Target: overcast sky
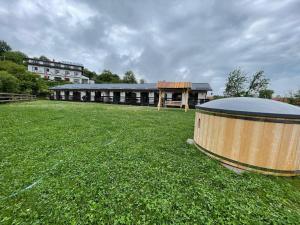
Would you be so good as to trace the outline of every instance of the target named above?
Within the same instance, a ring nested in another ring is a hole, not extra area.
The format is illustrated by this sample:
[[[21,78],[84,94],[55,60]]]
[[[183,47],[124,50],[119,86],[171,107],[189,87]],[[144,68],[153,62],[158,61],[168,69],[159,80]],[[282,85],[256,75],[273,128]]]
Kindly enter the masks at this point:
[[[127,70],[133,70],[139,78],[144,78],[148,82],[154,82],[158,80],[204,82],[210,82],[215,94],[223,92],[225,81],[228,73],[235,68],[240,67],[249,74],[262,69],[271,80],[271,87],[278,94],[284,95],[290,91],[300,88],[300,0],[294,0],[234,0],[204,1],[196,0],[192,1],[184,0],[179,1],[171,0],[150,1],[142,0],[108,0],[104,1],[54,0],[27,1],[23,0],[0,0],[0,38],[8,42],[14,50],[20,50],[30,56],[36,56],[45,55],[52,59],[79,62],[89,69],[97,72],[108,69],[121,75]]]

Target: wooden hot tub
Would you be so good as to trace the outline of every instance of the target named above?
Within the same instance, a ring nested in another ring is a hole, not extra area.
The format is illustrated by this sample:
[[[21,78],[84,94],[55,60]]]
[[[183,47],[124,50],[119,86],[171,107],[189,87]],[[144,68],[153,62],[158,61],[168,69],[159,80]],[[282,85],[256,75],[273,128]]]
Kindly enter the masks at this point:
[[[242,98],[228,98],[216,100],[197,106],[198,111],[196,113],[194,133],[194,140],[199,149],[211,156],[229,165],[248,170],[252,170],[263,173],[285,176],[294,176],[300,174],[300,107],[295,106],[284,103],[271,100],[241,97]]]

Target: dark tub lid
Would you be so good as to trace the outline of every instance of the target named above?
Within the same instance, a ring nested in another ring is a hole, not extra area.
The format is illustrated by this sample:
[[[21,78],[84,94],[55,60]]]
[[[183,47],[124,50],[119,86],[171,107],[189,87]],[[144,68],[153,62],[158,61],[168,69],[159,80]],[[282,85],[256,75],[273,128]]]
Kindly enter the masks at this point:
[[[232,98],[225,98],[211,101],[200,105],[196,105],[196,108],[208,111],[244,115],[252,115],[269,117],[284,118],[289,118],[300,119],[300,107],[285,103],[277,101],[267,99],[247,97],[236,97]]]

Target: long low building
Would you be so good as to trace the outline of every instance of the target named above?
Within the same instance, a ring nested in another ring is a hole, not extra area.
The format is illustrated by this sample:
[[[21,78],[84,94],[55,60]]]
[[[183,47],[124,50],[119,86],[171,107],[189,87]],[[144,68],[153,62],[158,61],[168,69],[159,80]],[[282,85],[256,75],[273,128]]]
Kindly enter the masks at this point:
[[[98,102],[121,104],[146,105],[157,105],[159,98],[159,91],[156,83],[133,84],[121,83],[112,83],[106,84],[69,84],[53,87],[49,89],[53,91],[51,98],[52,100],[56,100]],[[207,96],[208,91],[213,91],[208,83],[192,83],[191,88],[189,91],[188,96],[189,107],[193,107],[197,104],[201,104],[208,101]],[[183,93],[179,90],[175,89],[171,89],[165,92],[164,101],[175,102],[184,102],[184,98]]]

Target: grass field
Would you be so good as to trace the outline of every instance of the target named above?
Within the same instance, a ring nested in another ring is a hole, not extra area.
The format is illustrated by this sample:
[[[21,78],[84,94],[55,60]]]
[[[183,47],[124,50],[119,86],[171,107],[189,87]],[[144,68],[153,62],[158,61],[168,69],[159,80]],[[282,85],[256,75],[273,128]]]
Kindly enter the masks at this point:
[[[252,174],[238,175],[226,169],[202,153],[194,147],[186,144],[187,138],[193,138],[194,111],[190,110],[187,114],[179,110],[164,110],[158,113],[155,108],[111,105],[88,103],[38,101],[32,102],[0,105],[0,224],[96,224],[100,223],[117,224],[161,224],[166,223],[227,224],[300,224],[300,178],[283,178]]]

